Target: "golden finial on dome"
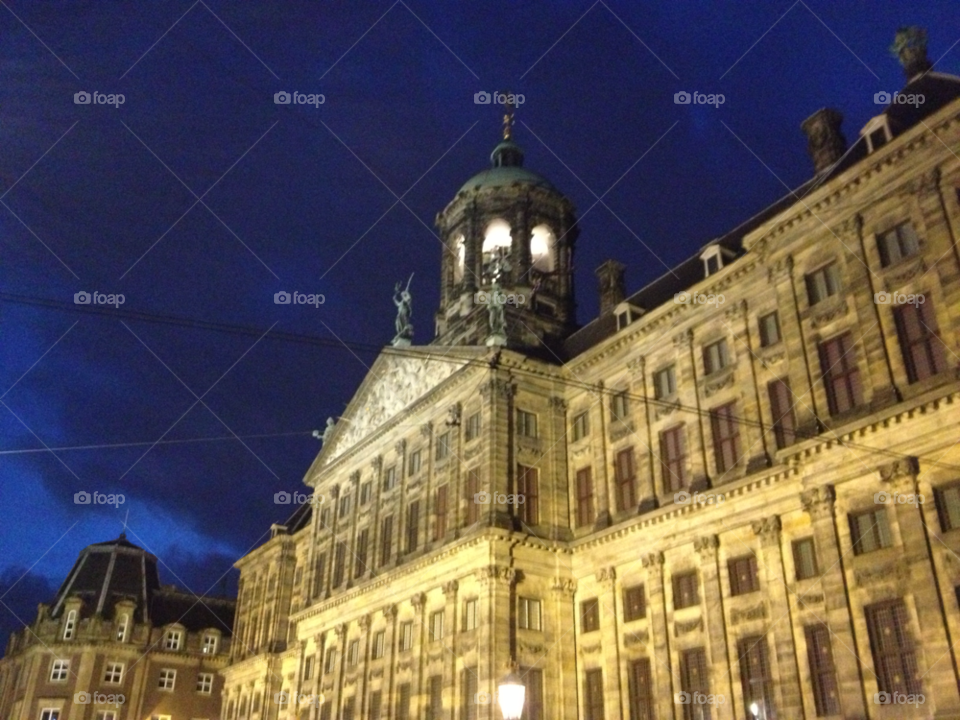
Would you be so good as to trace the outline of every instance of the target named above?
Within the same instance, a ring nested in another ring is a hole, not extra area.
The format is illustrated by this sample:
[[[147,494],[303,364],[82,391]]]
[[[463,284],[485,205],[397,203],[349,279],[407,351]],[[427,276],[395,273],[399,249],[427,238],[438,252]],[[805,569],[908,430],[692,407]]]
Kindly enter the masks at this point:
[[[516,107],[515,103],[513,99],[514,96],[508,93],[497,93],[505,98],[504,106],[506,111],[503,122],[504,126],[503,131],[503,140],[510,140],[512,136],[512,129]]]

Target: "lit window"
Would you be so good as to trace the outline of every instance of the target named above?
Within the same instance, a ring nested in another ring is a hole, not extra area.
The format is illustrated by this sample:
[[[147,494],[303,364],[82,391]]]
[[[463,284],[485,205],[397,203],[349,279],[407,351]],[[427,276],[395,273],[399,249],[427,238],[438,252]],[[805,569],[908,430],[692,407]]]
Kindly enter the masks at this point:
[[[211,694],[213,686],[214,675],[211,673],[199,673],[197,681],[196,690],[198,693],[205,694]]]
[[[56,659],[53,662],[51,670],[50,681],[53,682],[61,682],[66,680],[69,672],[69,660]]]
[[[202,650],[203,654],[207,654],[212,655],[216,654],[218,647],[218,639],[216,635],[211,633],[208,633],[203,636],[203,641]],[[302,568],[298,569],[302,571]]]
[[[41,711],[40,716],[40,720],[59,720],[60,711],[57,709],[46,708]]]
[[[453,244],[454,270],[454,282],[458,283],[462,281],[464,273],[465,261],[465,238],[461,233],[455,240]]]
[[[122,682],[124,666],[123,663],[110,662],[105,665],[104,677],[103,682],[109,684],[119,684]]]
[[[116,720],[118,714],[114,711],[97,711],[96,716],[95,715],[96,720]]]
[[[171,691],[175,689],[175,684],[177,671],[173,669],[161,669],[160,671],[158,687],[161,690]]]
[[[541,620],[541,604],[540,600],[520,597],[518,600],[518,626],[522,629],[536,630],[538,631],[542,629]]]
[[[129,625],[129,617],[127,614],[123,614],[119,619],[117,626],[117,635],[116,640],[119,642],[126,642]]]
[[[552,272],[554,269],[554,249],[556,240],[553,232],[548,226],[540,224],[532,229],[531,236],[530,250],[532,263],[533,268],[542,272]]]

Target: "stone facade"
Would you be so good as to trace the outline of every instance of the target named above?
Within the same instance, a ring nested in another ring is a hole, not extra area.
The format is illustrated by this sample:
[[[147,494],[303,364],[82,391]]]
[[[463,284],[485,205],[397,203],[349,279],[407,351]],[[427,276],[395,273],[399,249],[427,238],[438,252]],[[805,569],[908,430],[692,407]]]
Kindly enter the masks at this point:
[[[960,718],[956,641],[960,636],[960,489],[958,345],[960,325],[960,158],[960,101],[954,100],[844,166],[818,169],[817,181],[724,240],[720,260],[695,282],[642,290],[600,317],[567,340],[567,354],[526,349],[520,335],[505,350],[451,343],[444,329],[437,345],[384,350],[305,477],[314,494],[311,518],[297,530],[283,530],[238,563],[243,580],[232,664],[225,672],[224,720],[371,718],[500,718],[489,698],[501,676],[514,669],[527,680],[529,720],[544,718]],[[444,303],[463,300],[452,283],[451,257],[444,260]],[[891,259],[889,231],[898,228],[902,253]],[[923,296],[919,316],[901,299]]]

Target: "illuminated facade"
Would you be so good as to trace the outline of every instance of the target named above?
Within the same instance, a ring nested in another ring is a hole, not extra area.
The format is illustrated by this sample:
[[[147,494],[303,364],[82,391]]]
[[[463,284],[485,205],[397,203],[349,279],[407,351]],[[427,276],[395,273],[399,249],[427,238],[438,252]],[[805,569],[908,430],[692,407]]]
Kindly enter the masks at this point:
[[[960,315],[960,79],[932,72],[916,42],[901,47],[910,93],[925,95],[923,106],[891,105],[847,148],[837,111],[821,110],[804,123],[817,174],[802,187],[635,294],[625,293],[622,266],[612,260],[600,267],[601,315],[580,329],[573,328],[572,259],[577,226],[571,205],[549,182],[522,167],[522,153],[509,137],[493,152],[493,167],[468,182],[436,220],[446,246],[435,343],[383,351],[305,476],[315,498],[240,562],[241,586],[231,664],[225,671],[223,720],[500,718],[490,699],[500,678],[514,669],[527,683],[527,718],[960,718],[956,641],[960,636],[960,480],[958,359]],[[477,295],[491,291],[497,255],[509,261],[498,287],[525,299],[506,306],[507,346],[487,347],[490,310]]]

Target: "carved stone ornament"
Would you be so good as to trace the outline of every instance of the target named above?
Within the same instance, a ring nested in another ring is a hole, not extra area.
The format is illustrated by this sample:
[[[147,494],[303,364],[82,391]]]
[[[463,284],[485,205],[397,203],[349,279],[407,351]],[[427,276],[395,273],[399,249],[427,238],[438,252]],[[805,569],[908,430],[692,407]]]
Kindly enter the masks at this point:
[[[832,517],[835,499],[835,492],[833,487],[829,485],[815,487],[801,492],[801,501],[804,511],[811,515],[812,519],[818,519],[826,517]]]
[[[352,404],[357,411],[343,420],[343,428],[339,428],[329,450],[325,449],[324,455],[331,460],[375,431],[415,401],[429,392],[463,366],[448,359],[440,360],[392,354],[381,358],[379,373],[354,399]]]
[[[601,644],[599,642],[589,645],[582,645],[580,649],[583,654],[591,654],[598,653],[601,648]]]
[[[390,620],[396,618],[398,609],[396,604],[392,604],[385,606],[382,610],[383,615],[385,619]]]
[[[358,625],[362,632],[366,633],[369,629],[371,621],[370,615],[366,614],[361,616],[358,620]]]
[[[542,656],[545,652],[545,647],[541,644],[533,644],[520,641],[518,643],[518,650],[522,653],[531,655]]]
[[[622,439],[636,433],[633,421],[631,420],[625,423],[621,420],[615,420],[610,433],[610,441],[615,443]]]
[[[925,273],[928,268],[922,257],[918,257],[911,261],[898,266],[895,272],[891,272],[886,275],[884,282],[884,287],[888,293],[899,290],[902,286],[910,280]]]
[[[496,396],[500,398],[509,400],[514,395],[516,388],[514,384],[506,380],[499,378],[492,378],[485,383],[481,385],[480,389],[481,395],[485,397]]]
[[[915,457],[906,457],[881,466],[878,469],[882,482],[893,483],[904,478],[913,479],[919,472],[919,460]]]
[[[674,629],[675,637],[680,637],[680,636],[691,632],[703,630],[703,618],[697,618],[696,620],[685,622],[675,622]]]
[[[800,607],[805,609],[818,606],[823,604],[825,597],[823,593],[801,593],[797,595],[797,600]]]
[[[462,405],[458,402],[451,406],[448,410],[448,415],[446,421],[446,425],[451,427],[460,426],[462,414]]]
[[[787,279],[791,275],[794,265],[792,255],[788,255],[774,262],[769,271],[769,279],[772,284]]]
[[[383,668],[376,668],[378,669],[371,670],[367,676],[371,679],[375,679],[379,678],[383,676]]]
[[[775,515],[752,522],[752,529],[755,534],[760,537],[763,545],[774,545],[779,543],[781,530],[781,521],[779,516]]]
[[[939,167],[934,167],[909,183],[907,187],[910,192],[917,195],[923,195],[933,193],[939,191],[940,182],[942,173]]]
[[[425,593],[417,593],[411,597],[410,601],[413,606],[417,611],[421,610],[425,602],[426,598]]]
[[[646,645],[649,641],[649,632],[644,630],[625,634],[623,640],[624,647],[630,647],[638,645]]]
[[[901,591],[906,591],[910,583],[910,566],[905,559],[901,558],[895,561],[876,566],[867,567],[854,571],[854,580],[857,587],[866,587],[888,583],[895,582]]]
[[[613,582],[616,577],[616,572],[615,567],[611,566],[598,570],[595,575],[597,582]]]
[[[457,594],[459,584],[457,580],[453,580],[444,584],[442,589],[445,596],[449,596]]]
[[[361,475],[360,471],[355,471],[350,474],[349,479],[351,484],[355,486],[359,484]]]
[[[656,407],[654,414],[656,420],[671,414],[680,408],[680,403],[679,399],[672,402],[666,403],[660,402]]]
[[[402,457],[406,450],[406,440],[401,439],[395,445],[395,451],[397,455]]]
[[[377,455],[372,459],[371,463],[371,467],[375,473],[379,474],[382,469],[383,465],[383,459],[382,455]]]
[[[568,578],[556,578],[554,581],[551,589],[555,593],[563,596],[572,597],[576,592],[577,588],[577,584],[576,580]]]
[[[720,376],[714,379],[708,379],[704,381],[703,390],[705,397],[710,397],[726,387],[734,385],[735,379],[735,375],[732,369]]]
[[[646,362],[644,356],[638,356],[638,357],[627,362],[626,365],[632,376],[637,377],[643,377],[645,373],[645,366]]]
[[[516,569],[498,565],[490,565],[482,568],[479,577],[480,583],[495,582],[510,585],[516,578]]]
[[[673,337],[673,342],[675,349],[687,349],[693,344],[693,330],[687,330]]]
[[[642,556],[642,565],[644,568],[657,567],[664,565],[664,556],[662,552],[655,552],[653,553],[649,553]]]
[[[699,537],[694,540],[694,550],[702,556],[711,556],[716,555],[719,545],[719,540],[717,535],[713,534]]]
[[[764,619],[767,615],[766,606],[762,603],[751,608],[743,610],[732,610],[730,614],[730,624],[734,625],[745,622]]]
[[[347,623],[339,623],[334,629],[337,637],[339,641],[342,641],[346,635],[347,631]]]
[[[774,365],[782,361],[785,357],[785,352],[781,350],[780,351],[769,353],[764,353],[758,356],[760,364],[764,369],[768,369]]]
[[[848,311],[848,304],[844,301],[842,301],[834,307],[818,314],[814,315],[811,321],[811,328],[818,329],[846,315]]]
[[[565,399],[561,397],[554,396],[550,398],[549,402],[552,409],[557,412],[562,414],[566,412],[567,408],[567,403]]]
[[[433,427],[432,423],[428,422],[421,425],[420,428],[420,433],[422,437],[427,438],[431,437],[433,433]]]

